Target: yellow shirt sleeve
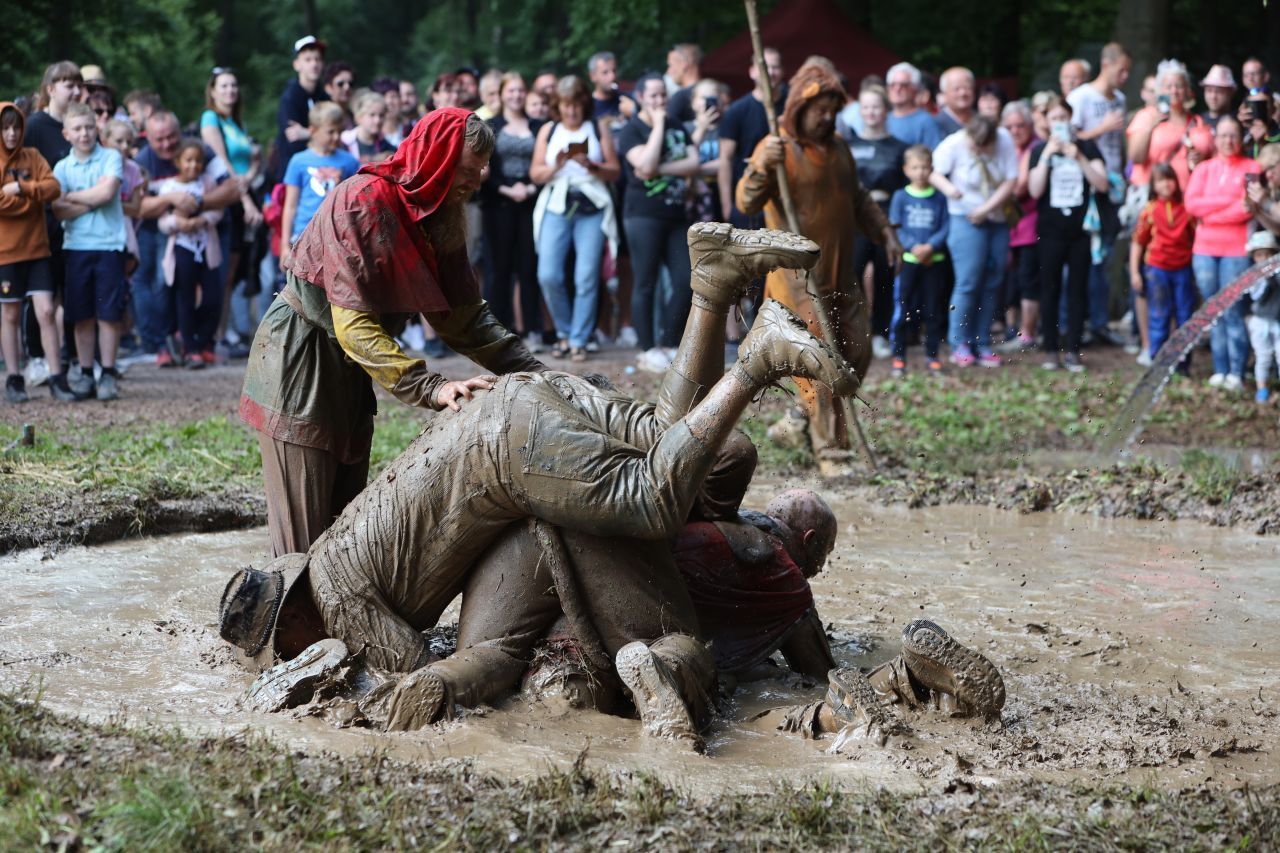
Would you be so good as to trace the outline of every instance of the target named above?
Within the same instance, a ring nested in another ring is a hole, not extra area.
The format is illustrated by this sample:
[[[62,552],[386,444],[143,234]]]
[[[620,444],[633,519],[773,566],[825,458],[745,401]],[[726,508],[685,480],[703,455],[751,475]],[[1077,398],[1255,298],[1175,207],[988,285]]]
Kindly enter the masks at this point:
[[[408,357],[382,326],[376,314],[332,306],[332,317],[337,341],[347,355],[358,364],[382,387],[393,392],[404,377],[416,368],[425,370],[425,361]]]

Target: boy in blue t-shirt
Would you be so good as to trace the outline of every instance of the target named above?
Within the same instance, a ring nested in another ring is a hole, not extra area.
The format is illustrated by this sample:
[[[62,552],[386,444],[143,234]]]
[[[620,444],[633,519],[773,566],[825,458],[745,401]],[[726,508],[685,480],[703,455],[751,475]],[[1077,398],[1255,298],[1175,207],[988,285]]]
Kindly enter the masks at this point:
[[[941,372],[942,364],[938,357],[940,343],[946,331],[947,319],[945,267],[938,262],[945,259],[944,249],[949,227],[949,217],[946,198],[931,186],[932,154],[926,145],[913,145],[904,153],[904,171],[910,182],[908,186],[895,192],[890,201],[889,219],[896,227],[899,239],[906,249],[894,289],[895,304],[890,337],[893,355],[892,376],[903,376],[906,369],[906,340],[909,329],[923,319],[925,330],[925,348],[929,371]]]
[[[294,155],[288,163],[284,177],[285,197],[282,219],[280,267],[285,270],[291,256],[293,245],[311,220],[329,192],[342,181],[354,175],[360,167],[359,161],[348,152],[339,148],[345,117],[341,107],[331,102],[322,102],[315,105],[309,112],[310,138],[306,149]]]
[[[72,326],[82,375],[70,388],[81,398],[95,394],[101,400],[114,399],[118,394],[116,361],[127,298],[125,267],[126,224],[120,192],[123,176],[123,160],[119,151],[99,145],[95,113],[85,104],[71,104],[64,114],[63,134],[72,147],[71,153],[53,166],[63,194],[50,205],[56,218],[63,222],[65,271],[64,322]],[[95,388],[93,366],[95,345],[101,359],[102,375]]]

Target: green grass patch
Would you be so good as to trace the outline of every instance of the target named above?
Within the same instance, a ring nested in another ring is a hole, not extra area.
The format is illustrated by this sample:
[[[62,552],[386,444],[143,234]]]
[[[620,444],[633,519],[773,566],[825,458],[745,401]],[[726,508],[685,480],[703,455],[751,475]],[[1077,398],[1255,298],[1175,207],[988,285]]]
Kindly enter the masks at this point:
[[[1060,847],[1081,850],[1140,849],[1273,849],[1280,840],[1280,808],[1275,787],[1231,792],[1201,787],[1184,791],[1025,782],[976,788],[955,782],[946,792],[893,792],[868,787],[846,788],[823,779],[796,785],[778,784],[765,794],[725,793],[674,786],[649,774],[602,775],[592,771],[585,753],[574,766],[511,782],[479,773],[468,763],[407,764],[379,756],[345,757],[284,751],[255,734],[226,739],[191,739],[170,731],[95,725],[53,715],[28,699],[0,693],[0,847],[7,849],[199,850],[390,849],[782,849],[1040,850]]]

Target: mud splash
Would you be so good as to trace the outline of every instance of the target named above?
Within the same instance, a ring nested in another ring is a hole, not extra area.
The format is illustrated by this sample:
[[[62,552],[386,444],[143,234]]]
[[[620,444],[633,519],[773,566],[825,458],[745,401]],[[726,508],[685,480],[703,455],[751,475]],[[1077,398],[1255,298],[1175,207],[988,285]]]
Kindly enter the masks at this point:
[[[44,701],[53,708],[97,719],[113,717],[217,734],[260,729],[296,749],[362,753],[379,750],[407,760],[472,759],[484,770],[519,777],[570,764],[584,748],[597,768],[651,771],[701,790],[769,790],[777,780],[797,781],[815,776],[908,788],[990,783],[1032,777],[1054,781],[1125,780],[1170,787],[1280,781],[1274,650],[1280,638],[1280,543],[1192,524],[1139,523],[1053,515],[1020,516],[975,506],[912,510],[836,499],[843,537],[830,567],[814,582],[820,613],[831,628],[839,664],[871,666],[895,654],[901,625],[926,614],[993,659],[1004,671],[1009,699],[999,724],[976,724],[927,716],[907,717],[912,734],[885,748],[855,742],[845,755],[827,755],[818,745],[744,723],[764,707],[815,699],[819,692],[794,677],[740,689],[709,738],[710,759],[640,741],[635,721],[572,712],[520,700],[421,732],[393,735],[335,729],[318,719],[255,715],[238,708],[237,697],[248,682],[213,629],[215,604],[231,569],[266,557],[266,531],[177,536],[70,550],[44,560],[34,551],[0,560],[0,578],[8,604],[0,615],[0,686],[12,690],[42,684]],[[760,486],[748,503],[758,503],[773,490]]]

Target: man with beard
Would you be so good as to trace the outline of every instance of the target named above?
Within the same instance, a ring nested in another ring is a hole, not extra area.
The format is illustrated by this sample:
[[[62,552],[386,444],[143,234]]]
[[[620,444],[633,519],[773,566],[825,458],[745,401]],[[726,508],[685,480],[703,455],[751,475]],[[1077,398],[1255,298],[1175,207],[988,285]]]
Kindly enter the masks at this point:
[[[343,507],[366,486],[375,404],[371,378],[407,405],[455,410],[477,390],[490,388],[496,377],[487,374],[463,381],[448,381],[402,351],[394,340],[408,318],[422,312],[447,344],[494,374],[546,369],[525,348],[518,337],[498,323],[483,300],[467,255],[463,204],[479,186],[495,139],[487,125],[464,109],[438,110],[420,122],[391,159],[367,166],[331,191],[294,247],[287,269],[288,284],[262,320],[252,347],[240,405],[241,419],[258,430],[268,505],[268,519],[274,555],[306,551]]]
[[[838,347],[858,376],[865,379],[871,356],[869,319],[866,299],[854,261],[854,243],[859,233],[884,246],[891,265],[896,269],[903,251],[893,228],[860,181],[848,146],[835,133],[835,118],[847,98],[831,68],[811,60],[791,80],[779,136],[769,135],[758,144],[736,189],[737,207],[749,216],[763,209],[768,228],[788,227],[779,193],[776,167],[784,165],[801,232],[819,244],[822,255],[811,273],[816,291],[826,306]],[[811,445],[824,477],[847,473],[850,459],[848,425],[828,390],[797,379],[802,402],[808,416]],[[807,289],[808,275],[780,269],[768,275],[764,295],[782,302],[806,320],[815,335],[822,332]]]

